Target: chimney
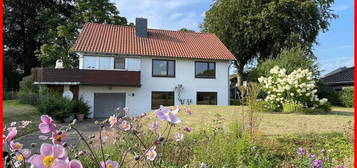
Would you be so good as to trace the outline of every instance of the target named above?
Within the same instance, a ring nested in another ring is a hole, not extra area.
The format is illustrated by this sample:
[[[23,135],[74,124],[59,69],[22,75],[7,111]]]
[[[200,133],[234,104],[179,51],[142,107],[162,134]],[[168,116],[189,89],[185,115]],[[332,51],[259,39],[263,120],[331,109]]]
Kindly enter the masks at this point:
[[[139,37],[147,37],[147,19],[145,18],[136,18],[136,26],[135,24],[136,36]]]

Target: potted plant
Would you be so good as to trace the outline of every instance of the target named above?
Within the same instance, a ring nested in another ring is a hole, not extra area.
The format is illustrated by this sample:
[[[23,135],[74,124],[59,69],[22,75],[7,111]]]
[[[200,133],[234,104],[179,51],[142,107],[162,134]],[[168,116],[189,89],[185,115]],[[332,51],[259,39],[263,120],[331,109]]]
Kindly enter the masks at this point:
[[[73,111],[76,115],[76,117],[78,121],[82,121],[86,115],[87,115],[89,111],[89,107],[82,99],[81,97],[79,100],[76,100],[72,101],[72,109]]]

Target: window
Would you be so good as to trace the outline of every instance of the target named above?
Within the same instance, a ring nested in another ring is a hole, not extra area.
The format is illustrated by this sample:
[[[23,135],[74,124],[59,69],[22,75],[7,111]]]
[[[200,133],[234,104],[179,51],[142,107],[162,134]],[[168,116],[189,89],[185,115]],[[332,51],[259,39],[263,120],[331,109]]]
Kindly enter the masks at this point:
[[[197,92],[197,100],[196,104],[199,105],[217,105],[217,92]]]
[[[215,62],[195,62],[195,77],[198,78],[215,78]]]
[[[111,57],[99,57],[99,69],[109,69],[113,68],[111,66]]]
[[[118,57],[114,57],[114,69],[125,69],[125,58]]]
[[[174,92],[152,92],[152,106],[151,104],[152,109],[157,109],[161,106],[159,105],[168,106],[173,106],[174,104]]]
[[[152,76],[155,77],[175,77],[175,61],[173,60],[152,60]]]
[[[89,56],[84,56],[83,62],[84,66],[83,64],[84,69],[97,69],[97,57]]]

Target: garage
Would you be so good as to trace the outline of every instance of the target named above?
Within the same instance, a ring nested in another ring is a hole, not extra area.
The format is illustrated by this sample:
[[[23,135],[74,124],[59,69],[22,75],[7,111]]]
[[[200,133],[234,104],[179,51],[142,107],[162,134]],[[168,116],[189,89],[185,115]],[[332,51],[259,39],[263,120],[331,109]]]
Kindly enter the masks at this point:
[[[120,107],[125,107],[125,93],[94,93],[94,118],[107,118],[114,114],[115,114],[117,108]]]

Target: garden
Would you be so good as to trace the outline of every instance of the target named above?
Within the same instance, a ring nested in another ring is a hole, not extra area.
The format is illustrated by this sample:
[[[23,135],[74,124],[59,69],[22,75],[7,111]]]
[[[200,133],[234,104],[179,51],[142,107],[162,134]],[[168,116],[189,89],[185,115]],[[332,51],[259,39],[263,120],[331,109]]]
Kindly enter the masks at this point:
[[[288,73],[286,69],[275,66],[269,70],[268,75],[258,78],[258,83],[250,82],[240,87],[241,100],[242,106],[187,106],[165,107],[134,117],[128,115],[130,109],[124,108],[125,116],[120,118],[118,113],[105,120],[93,122],[97,129],[93,135],[85,135],[78,128],[79,123],[76,119],[68,124],[63,124],[61,119],[76,111],[83,110],[85,114],[89,108],[81,100],[73,102],[67,100],[56,94],[40,94],[36,112],[38,118],[33,121],[19,119],[15,123],[5,119],[4,139],[6,151],[3,160],[11,167],[24,167],[32,165],[34,167],[67,167],[71,168],[90,167],[116,168],[121,167],[254,167],[296,167],[300,168],[313,167],[319,168],[328,167],[352,167],[353,145],[353,108],[332,107],[326,98],[319,97],[313,73],[306,69],[298,69]],[[40,131],[39,140],[26,147],[15,138],[22,135],[23,129],[36,128]],[[75,133],[79,141],[69,143],[65,140],[70,133]],[[7,105],[18,106],[23,106],[15,101],[9,101]]]

